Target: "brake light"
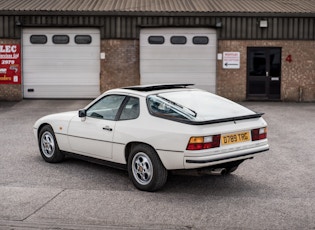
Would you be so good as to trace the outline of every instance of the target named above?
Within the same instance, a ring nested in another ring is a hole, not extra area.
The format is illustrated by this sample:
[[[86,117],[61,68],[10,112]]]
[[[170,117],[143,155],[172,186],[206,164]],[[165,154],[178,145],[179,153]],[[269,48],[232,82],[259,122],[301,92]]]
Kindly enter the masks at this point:
[[[221,135],[212,135],[214,136],[196,137],[191,137],[187,146],[186,150],[200,150],[213,148],[220,147],[220,139]]]
[[[265,128],[254,129],[251,131],[252,141],[255,141],[265,139],[267,138],[267,127],[263,127]]]

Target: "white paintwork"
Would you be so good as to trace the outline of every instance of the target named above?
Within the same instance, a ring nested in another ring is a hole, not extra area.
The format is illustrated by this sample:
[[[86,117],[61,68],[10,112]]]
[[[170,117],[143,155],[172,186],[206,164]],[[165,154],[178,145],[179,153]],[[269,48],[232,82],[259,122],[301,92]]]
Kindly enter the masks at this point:
[[[75,152],[92,157],[94,157],[106,159],[106,158],[111,159],[112,157],[112,150],[113,132],[104,130],[103,127],[107,126],[115,130],[115,122],[106,120],[98,119],[87,117],[83,123],[78,116],[75,116],[69,124],[68,133],[69,136],[68,139],[71,151]]]
[[[45,28],[27,28],[23,30],[23,89],[25,98],[94,98],[100,94],[100,85],[99,81],[100,71],[100,33],[98,29],[90,28],[55,28],[51,29]],[[92,38],[92,44],[76,44],[73,38],[77,35],[90,35]],[[70,38],[69,44],[53,44],[52,39],[53,35],[68,35]],[[30,39],[31,35],[46,35],[48,39],[46,44],[31,44]],[[33,89],[33,92],[29,92],[28,89]]]
[[[84,119],[79,118],[77,112],[70,112],[51,115],[42,118],[37,121],[34,126],[35,137],[38,138],[39,127],[43,124],[50,124],[55,132],[60,149],[66,151],[119,163],[126,164],[125,153],[125,149],[128,143],[135,142],[139,142],[147,144],[153,147],[156,151],[166,169],[170,170],[177,169],[185,169],[206,167],[212,165],[232,161],[239,159],[248,159],[260,151],[268,150],[269,147],[267,139],[259,141],[233,144],[211,149],[196,151],[189,151],[185,149],[191,136],[204,136],[231,133],[250,130],[268,126],[262,117],[251,119],[220,123],[201,125],[194,125],[177,122],[153,116],[149,113],[147,105],[147,96],[157,93],[170,96],[177,92],[181,95],[200,93],[205,93],[196,89],[175,89],[145,92],[122,89],[115,89],[107,92],[102,95],[89,104],[86,109],[90,107],[94,102],[107,95],[112,94],[128,95],[139,98],[140,102],[140,114],[137,119],[120,121],[109,121],[88,117]],[[205,107],[200,106],[195,107],[196,112],[202,114],[216,110],[213,114],[215,119],[218,119],[221,111],[223,113],[222,118],[254,114],[255,113],[233,102],[207,92],[205,96],[214,105]],[[192,160],[218,160],[214,162],[204,163],[186,163],[187,159]],[[113,130],[111,132],[101,129],[106,126],[110,126]],[[192,101],[187,101],[187,107]],[[95,145],[95,140],[100,143]],[[204,116],[207,119],[212,116]]]
[[[141,84],[178,83],[192,83],[196,85],[196,87],[215,93],[216,91],[216,56],[217,46],[216,29],[196,28],[155,28],[153,29],[142,29],[140,33],[140,66]],[[171,44],[170,39],[173,36],[178,36],[178,35],[187,37],[187,43],[183,45],[177,45]],[[193,44],[192,40],[194,36],[207,36],[210,42],[206,45],[197,45]],[[165,40],[165,43],[160,45],[153,44],[149,44],[148,38],[153,35],[164,36]]]

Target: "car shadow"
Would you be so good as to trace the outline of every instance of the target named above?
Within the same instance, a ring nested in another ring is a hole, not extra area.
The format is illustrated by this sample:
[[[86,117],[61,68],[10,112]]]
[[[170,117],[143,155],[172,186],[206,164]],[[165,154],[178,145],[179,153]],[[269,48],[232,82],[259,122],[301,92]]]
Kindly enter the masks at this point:
[[[50,164],[43,161],[39,155],[36,161],[46,169],[48,174],[55,174],[67,182],[59,184],[68,188],[86,188],[100,190],[119,190],[141,192],[134,187],[130,179],[129,179],[127,171],[103,165],[85,161],[80,159],[67,157],[64,162],[56,164]],[[264,185],[246,178],[246,175],[243,176],[236,173],[224,176],[220,175],[206,175],[196,176],[176,174],[171,173],[170,171],[167,182],[163,188],[155,193],[167,195],[166,194],[178,193],[191,194],[202,196],[252,196],[256,196],[259,194],[264,194],[268,188]]]
[[[199,176],[179,175],[174,175],[170,174],[167,182],[161,192],[166,193],[180,193],[195,194],[207,196],[211,195],[214,196],[226,196],[224,197],[233,196],[256,196],[259,194],[265,194],[266,190],[266,185],[258,183],[257,181],[253,181],[249,180],[242,176],[236,174],[222,175],[203,175]]]

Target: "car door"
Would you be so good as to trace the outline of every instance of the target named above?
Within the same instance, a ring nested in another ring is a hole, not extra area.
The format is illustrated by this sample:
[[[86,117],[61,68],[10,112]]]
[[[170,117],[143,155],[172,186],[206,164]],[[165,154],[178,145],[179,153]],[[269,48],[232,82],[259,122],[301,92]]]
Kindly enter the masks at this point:
[[[112,159],[112,144],[115,127],[118,113],[122,104],[126,97],[127,96],[121,95],[107,95],[102,98],[86,110],[86,117],[82,118],[77,116],[71,120],[68,130],[68,138],[71,150],[76,153],[92,157],[103,159]]]

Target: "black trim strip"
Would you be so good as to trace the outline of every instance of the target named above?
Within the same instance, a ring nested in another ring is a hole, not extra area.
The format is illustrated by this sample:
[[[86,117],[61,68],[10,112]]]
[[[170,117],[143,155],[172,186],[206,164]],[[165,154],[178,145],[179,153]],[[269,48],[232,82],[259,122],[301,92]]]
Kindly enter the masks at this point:
[[[184,151],[168,150],[162,149],[156,149],[156,151],[161,151],[170,152],[179,153],[183,153]]]
[[[192,163],[203,164],[207,163],[216,162],[218,161],[231,159],[241,157],[255,154],[267,151],[270,149],[268,148],[269,149],[253,152],[245,154],[241,154],[236,156],[226,157],[223,156],[218,159],[212,160],[186,160],[186,163]]]
[[[62,135],[70,137],[72,137],[84,139],[96,141],[110,143],[114,144],[125,145],[124,143],[113,142],[97,139],[83,137],[72,135],[70,135],[62,133],[56,133],[54,134]]]
[[[110,167],[123,170],[127,170],[127,165],[125,164],[123,164],[112,162],[109,161],[96,158],[85,156],[79,154],[68,152],[63,152],[69,157],[70,157],[86,161],[93,163],[94,163],[107,166]]]
[[[126,87],[122,89],[126,89],[138,91],[148,91],[161,90],[170,89],[187,88],[188,86],[192,86],[195,84],[159,84],[155,85],[144,85],[136,86]]]

